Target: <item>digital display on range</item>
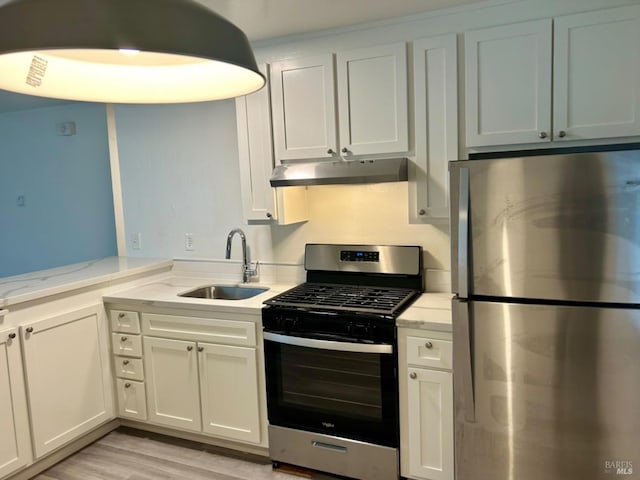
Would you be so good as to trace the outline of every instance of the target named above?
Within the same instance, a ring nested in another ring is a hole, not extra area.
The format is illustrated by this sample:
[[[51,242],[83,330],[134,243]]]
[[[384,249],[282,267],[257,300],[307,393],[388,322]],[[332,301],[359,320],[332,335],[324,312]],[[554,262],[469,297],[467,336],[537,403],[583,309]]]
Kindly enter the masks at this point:
[[[375,251],[362,251],[342,250],[340,253],[340,260],[348,262],[372,262],[379,263],[379,252]]]

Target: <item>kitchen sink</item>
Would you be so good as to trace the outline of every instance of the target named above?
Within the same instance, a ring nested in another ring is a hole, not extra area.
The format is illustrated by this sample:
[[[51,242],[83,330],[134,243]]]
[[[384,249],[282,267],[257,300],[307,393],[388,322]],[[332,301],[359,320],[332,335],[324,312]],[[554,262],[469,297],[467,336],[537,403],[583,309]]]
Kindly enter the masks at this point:
[[[268,290],[268,287],[255,287],[235,285],[206,285],[177,295],[181,297],[186,297],[208,299],[239,300],[251,298]]]

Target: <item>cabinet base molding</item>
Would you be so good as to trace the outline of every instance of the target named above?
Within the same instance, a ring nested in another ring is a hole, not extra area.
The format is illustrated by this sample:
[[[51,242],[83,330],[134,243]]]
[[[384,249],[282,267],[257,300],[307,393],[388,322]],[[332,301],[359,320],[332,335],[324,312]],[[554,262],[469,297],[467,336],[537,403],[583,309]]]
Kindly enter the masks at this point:
[[[238,443],[209,437],[205,435],[168,428],[164,427],[125,419],[121,419],[120,424],[125,427],[161,435],[167,437],[177,438],[212,446],[228,450],[233,450],[236,455],[239,452],[265,457],[269,457],[268,448],[245,444]]]
[[[6,478],[5,480],[28,480],[39,474],[106,435],[119,427],[120,423],[119,419],[113,419],[80,438],[72,442],[13,475]]]

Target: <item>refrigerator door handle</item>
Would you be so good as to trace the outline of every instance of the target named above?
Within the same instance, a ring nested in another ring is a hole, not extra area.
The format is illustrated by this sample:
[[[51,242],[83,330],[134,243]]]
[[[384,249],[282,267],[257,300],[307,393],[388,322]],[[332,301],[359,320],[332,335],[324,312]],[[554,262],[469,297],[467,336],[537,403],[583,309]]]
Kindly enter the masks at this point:
[[[455,303],[453,323],[454,333],[454,379],[458,392],[456,396],[461,394],[462,398],[465,418],[467,422],[475,422],[475,399],[471,344],[469,302],[458,299]]]
[[[459,168],[458,220],[457,269],[457,277],[458,281],[457,292],[461,298],[468,298],[469,290],[469,279],[468,275],[469,261],[468,255],[469,251],[469,201],[470,191],[469,168]]]

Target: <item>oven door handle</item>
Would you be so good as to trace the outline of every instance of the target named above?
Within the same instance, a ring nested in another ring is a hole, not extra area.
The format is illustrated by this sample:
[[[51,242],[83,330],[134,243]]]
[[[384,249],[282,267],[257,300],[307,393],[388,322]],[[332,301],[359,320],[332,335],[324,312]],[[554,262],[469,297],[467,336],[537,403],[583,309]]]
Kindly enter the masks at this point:
[[[362,353],[393,354],[393,346],[385,344],[367,344],[333,341],[321,340],[277,334],[269,332],[264,332],[263,336],[265,340],[272,341],[277,343],[328,350]]]

